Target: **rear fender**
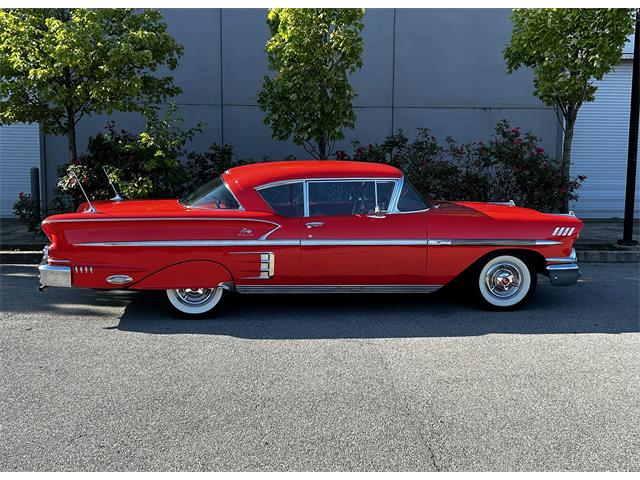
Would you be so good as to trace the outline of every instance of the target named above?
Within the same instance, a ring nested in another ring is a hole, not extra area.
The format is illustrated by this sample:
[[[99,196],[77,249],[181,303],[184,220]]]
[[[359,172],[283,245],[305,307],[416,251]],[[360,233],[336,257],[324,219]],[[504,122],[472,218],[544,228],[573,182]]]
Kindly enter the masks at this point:
[[[200,288],[213,288],[217,287],[222,283],[233,282],[233,277],[227,268],[217,262],[198,260],[196,261],[187,261],[169,266],[152,274],[131,287],[134,289],[159,289]]]

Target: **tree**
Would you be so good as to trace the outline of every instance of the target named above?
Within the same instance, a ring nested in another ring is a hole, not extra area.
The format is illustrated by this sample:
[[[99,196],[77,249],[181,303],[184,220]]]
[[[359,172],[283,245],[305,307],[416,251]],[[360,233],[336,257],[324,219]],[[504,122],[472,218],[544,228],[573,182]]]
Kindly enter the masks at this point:
[[[348,76],[362,66],[363,41],[360,35],[363,25],[364,9],[339,9],[321,8],[313,9],[278,8],[269,10],[267,22],[272,36],[266,46],[269,67],[274,76],[265,75],[258,97],[258,102],[262,110],[266,112],[265,123],[271,127],[273,138],[284,141],[292,136],[295,143],[303,146],[308,153],[316,158],[324,159],[331,155],[335,141],[344,138],[343,128],[354,128],[356,118],[353,108],[352,101],[357,94],[349,83]]]
[[[568,211],[571,152],[571,148],[577,114],[583,103],[594,100],[596,88],[592,81],[600,79],[621,61],[622,50],[628,35],[633,31],[632,9],[515,9],[512,14],[513,29],[511,41],[503,52],[509,74],[523,66],[533,68],[534,78],[534,94],[547,104],[555,107],[564,133],[561,167],[562,187],[565,193],[561,207],[564,212]]]
[[[85,115],[126,111],[142,111],[145,104],[155,103],[181,92],[169,76],[157,77],[152,74],[161,66],[167,66],[171,70],[175,69],[183,48],[169,35],[161,14],[153,10],[113,9],[2,9],[0,13],[0,125],[21,122],[40,122],[45,133],[67,136],[70,162],[77,162],[76,125]]]

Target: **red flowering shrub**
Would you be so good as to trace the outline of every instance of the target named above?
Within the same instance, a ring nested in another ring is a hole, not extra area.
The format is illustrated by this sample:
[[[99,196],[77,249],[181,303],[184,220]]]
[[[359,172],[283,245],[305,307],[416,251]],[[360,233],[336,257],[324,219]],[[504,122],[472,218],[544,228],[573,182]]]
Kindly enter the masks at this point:
[[[503,201],[512,200],[519,205],[547,212],[558,211],[563,193],[560,180],[560,170],[538,144],[539,138],[528,132],[523,134],[518,127],[512,128],[505,119],[496,124],[494,136],[487,142],[475,142],[467,144],[459,144],[451,138],[446,139],[445,145],[440,145],[428,129],[419,129],[415,140],[411,142],[401,131],[386,138],[383,143],[362,147],[359,143],[354,144],[355,151],[351,158],[355,160],[387,163],[403,170],[411,183],[426,197],[435,200]],[[578,198],[577,192],[586,177],[580,175],[570,179],[569,194],[572,201]],[[347,158],[345,153],[341,152],[342,158]]]

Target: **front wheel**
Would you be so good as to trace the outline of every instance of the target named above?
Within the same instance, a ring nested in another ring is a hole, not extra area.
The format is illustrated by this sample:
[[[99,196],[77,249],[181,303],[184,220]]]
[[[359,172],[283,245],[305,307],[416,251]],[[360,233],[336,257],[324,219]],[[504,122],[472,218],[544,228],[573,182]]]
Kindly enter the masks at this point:
[[[166,290],[167,296],[172,306],[182,314],[190,316],[196,316],[208,313],[212,310],[219,304],[224,292],[223,288],[203,288],[181,289],[170,289]]]
[[[488,259],[477,271],[476,285],[481,303],[486,307],[495,310],[516,310],[525,304],[535,291],[537,280],[535,269],[523,259],[512,255],[501,255]]]

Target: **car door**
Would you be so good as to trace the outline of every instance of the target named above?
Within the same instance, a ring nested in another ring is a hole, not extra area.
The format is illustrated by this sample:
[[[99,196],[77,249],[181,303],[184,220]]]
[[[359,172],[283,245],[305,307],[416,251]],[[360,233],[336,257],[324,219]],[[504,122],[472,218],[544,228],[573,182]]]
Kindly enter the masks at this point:
[[[384,179],[332,180],[310,180],[305,183],[306,193],[305,215],[301,225],[301,278],[304,285],[388,285],[393,286],[425,284],[427,255],[426,240],[426,225],[423,213],[389,213],[390,203],[397,179]]]

